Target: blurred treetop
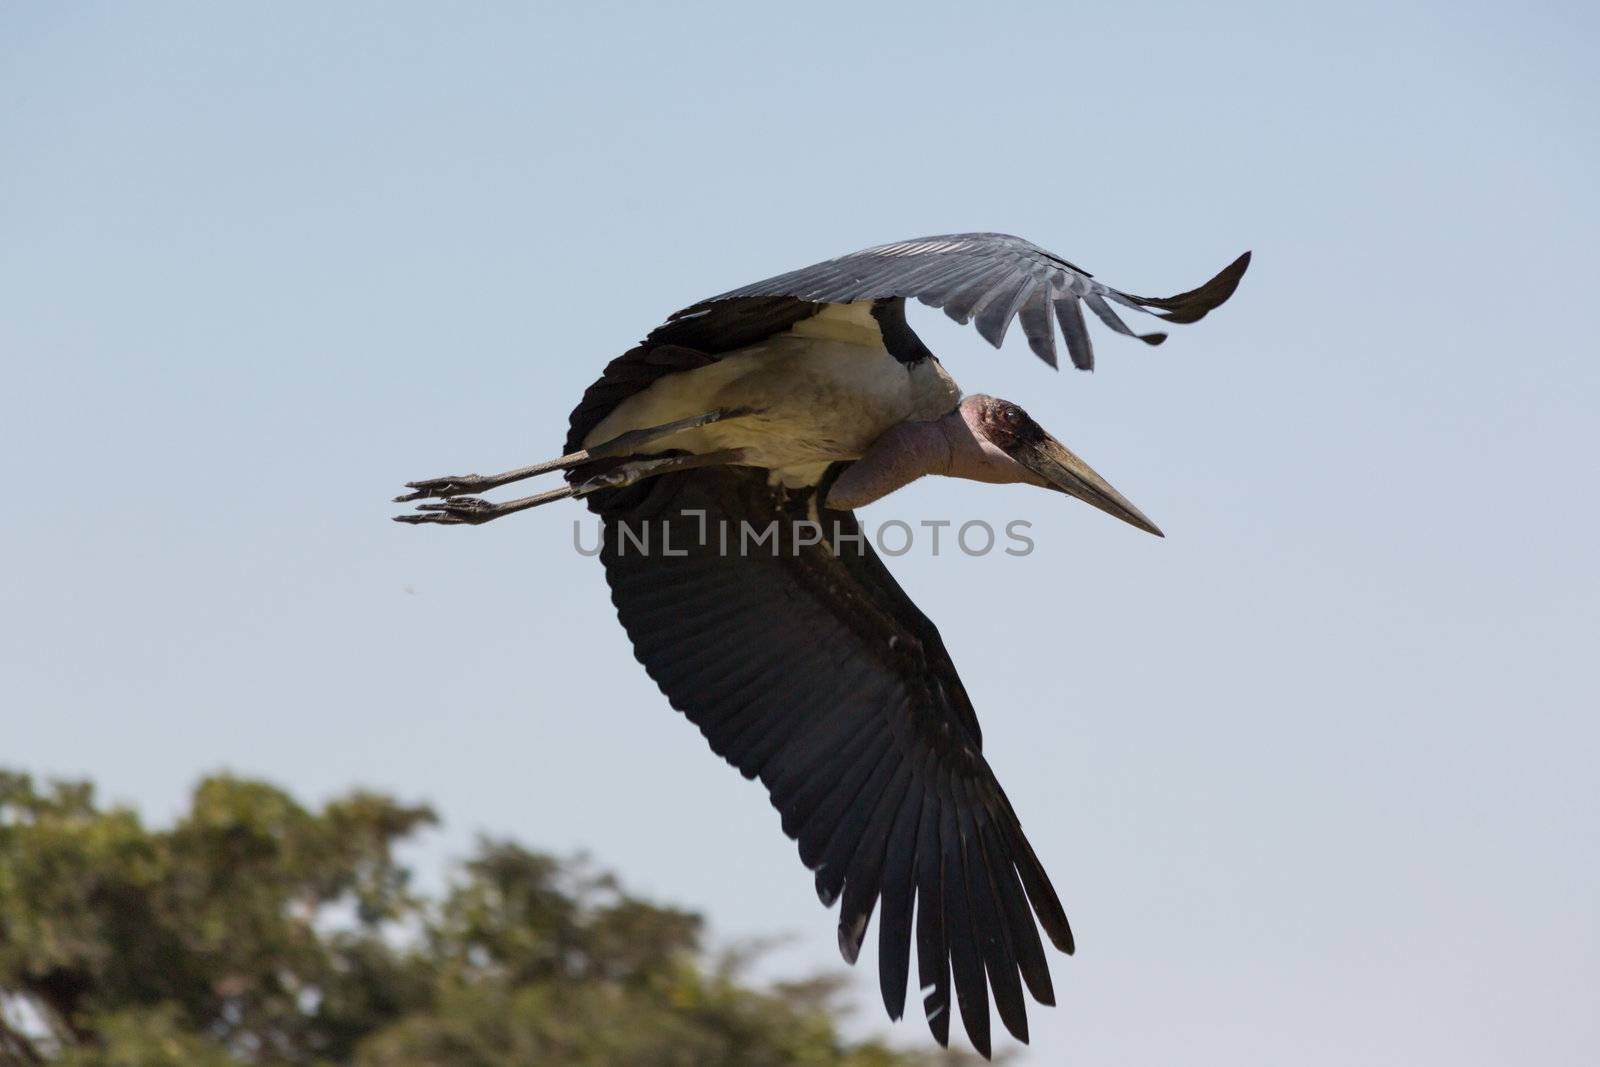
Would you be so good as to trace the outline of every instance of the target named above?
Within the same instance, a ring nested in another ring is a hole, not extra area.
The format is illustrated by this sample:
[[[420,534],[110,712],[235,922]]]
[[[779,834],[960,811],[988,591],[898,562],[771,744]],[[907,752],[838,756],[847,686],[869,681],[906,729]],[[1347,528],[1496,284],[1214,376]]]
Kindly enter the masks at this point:
[[[147,829],[132,810],[97,807],[91,785],[35,782],[25,775],[0,770],[0,1065],[61,1064],[76,1067],[233,1067],[240,1064],[375,1067],[763,1067],[767,1065],[894,1067],[968,1062],[952,1052],[907,1053],[845,1040],[837,1029],[839,983],[828,979],[758,990],[742,979],[738,963],[706,959],[699,916],[631,897],[613,878],[506,842],[482,841],[440,901],[416,896],[394,846],[436,821],[432,810],[357,791],[311,811],[271,785],[221,775],[200,782],[189,809],[171,829]]]

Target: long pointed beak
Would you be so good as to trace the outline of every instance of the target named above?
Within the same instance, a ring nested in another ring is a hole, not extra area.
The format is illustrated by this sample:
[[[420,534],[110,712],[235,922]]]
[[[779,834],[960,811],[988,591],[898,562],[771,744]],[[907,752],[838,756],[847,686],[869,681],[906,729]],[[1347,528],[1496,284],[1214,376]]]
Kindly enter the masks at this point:
[[[1042,480],[1047,486],[1077,498],[1109,514],[1158,537],[1164,537],[1162,531],[1137,508],[1080,458],[1055,439],[1046,435],[1042,441],[1025,444],[1013,453],[1013,458]]]

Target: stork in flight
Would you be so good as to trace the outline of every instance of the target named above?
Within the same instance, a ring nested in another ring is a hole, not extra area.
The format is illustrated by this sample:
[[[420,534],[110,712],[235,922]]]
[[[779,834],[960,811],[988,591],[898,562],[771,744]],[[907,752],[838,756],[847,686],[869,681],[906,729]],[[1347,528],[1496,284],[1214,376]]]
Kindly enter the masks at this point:
[[[641,663],[666,696],[745,777],[761,779],[825,906],[840,902],[838,944],[853,965],[877,907],[880,990],[891,1019],[902,1016],[914,933],[926,1020],[938,1043],[948,1044],[951,984],[972,1045],[990,1055],[989,992],[1006,1029],[1021,1042],[1028,1038],[1023,986],[1042,1005],[1055,1002],[1036,918],[1057,950],[1073,953],[1073,937],[1060,901],[983,753],[977,716],[937,630],[904,593],[863,538],[852,511],[928,473],[1058,490],[1160,537],[1156,525],[1015,404],[978,394],[966,396],[906,322],[907,298],[940,308],[998,348],[1015,318],[1037,357],[1056,367],[1055,319],[1075,368],[1094,367],[1083,305],[1112,330],[1154,345],[1166,335],[1134,333],[1112,303],[1178,323],[1195,322],[1231,296],[1250,261],[1248,252],[1199,288],[1165,299],[1128,295],[1024,239],[968,232],[881,245],[739,288],[680,311],[608,366],[571,413],[565,456],[493,476],[465,475],[411,482],[399,501],[427,500],[399,522],[474,525],[566,497],[583,498],[604,523],[601,555],[615,606]],[[562,487],[497,505],[471,494],[553,471],[565,471]],[[707,534],[729,528],[778,531],[769,544]],[[638,537],[640,525],[660,527],[655,554]]]

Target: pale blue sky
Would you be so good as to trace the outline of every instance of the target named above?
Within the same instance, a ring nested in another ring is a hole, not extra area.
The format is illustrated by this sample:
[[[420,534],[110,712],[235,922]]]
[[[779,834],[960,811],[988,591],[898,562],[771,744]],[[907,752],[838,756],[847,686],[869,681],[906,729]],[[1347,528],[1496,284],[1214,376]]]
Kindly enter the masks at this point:
[[[1591,1064],[1600,1060],[1597,523],[1597,29],[1592,4],[787,5],[8,5],[0,14],[0,504],[8,565],[0,579],[0,764],[98,779],[110,795],[165,818],[201,773],[227,766],[320,798],[358,781],[436,803],[448,824],[415,853],[432,878],[482,830],[557,850],[587,848],[643,891],[708,913],[721,939],[793,933],[774,970],[838,966],[832,925],[760,790],[714,759],[634,663],[594,562],[572,554],[569,504],[472,530],[392,525],[387,499],[406,478],[535,462],[559,449],[567,412],[599,368],[674,309],[733,285],[877,242],[970,228],[1019,232],[1136,293],[1184,289],[1251,247],[1258,258],[1234,302],[1156,351],[1104,335],[1094,376],[1046,371],[1015,334],[1001,353],[928,310],[912,319],[965,388],[1017,399],[1165,528],[1158,542],[1074,502],[1024,489],[921,483],[866,516],[1030,518],[1040,549],[1027,559],[907,556],[891,565],[943,632],[986,726],[987,750],[1066,902],[1081,950],[1053,964],[1062,1007],[1035,1011],[1029,1064]],[[858,971],[863,1031],[884,1031],[870,957]],[[915,1019],[890,1030],[897,1041],[928,1040]]]

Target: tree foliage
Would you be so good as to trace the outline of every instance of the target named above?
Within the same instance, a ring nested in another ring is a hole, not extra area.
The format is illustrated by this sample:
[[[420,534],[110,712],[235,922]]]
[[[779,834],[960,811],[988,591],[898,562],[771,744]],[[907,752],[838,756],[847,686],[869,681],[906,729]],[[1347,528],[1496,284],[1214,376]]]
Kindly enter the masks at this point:
[[[359,791],[312,810],[271,785],[222,775],[201,781],[187,810],[170,829],[148,829],[130,809],[99,807],[87,783],[36,783],[26,775],[0,771],[0,1065],[62,1064],[74,1067],[334,1067],[600,1067],[762,1067],[772,1065],[895,1067],[958,1062],[951,1053],[913,1054],[846,1040],[838,1033],[838,983],[826,979],[764,989],[749,984],[736,963],[706,959],[699,916],[632,897],[612,877],[505,842],[483,840],[440,900],[416,895],[395,847],[436,820],[430,809]]]

